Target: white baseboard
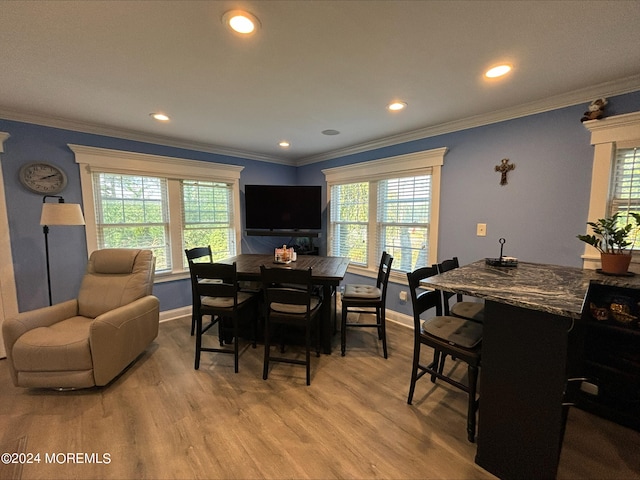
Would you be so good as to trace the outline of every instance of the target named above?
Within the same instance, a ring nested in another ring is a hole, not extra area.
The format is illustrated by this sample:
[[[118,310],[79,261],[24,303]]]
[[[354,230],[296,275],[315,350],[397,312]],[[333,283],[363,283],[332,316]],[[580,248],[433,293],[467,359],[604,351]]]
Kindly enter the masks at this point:
[[[186,317],[191,317],[192,311],[192,306],[184,306],[186,307],[181,307],[177,309],[169,310],[160,312],[160,323],[169,321],[176,320]]]

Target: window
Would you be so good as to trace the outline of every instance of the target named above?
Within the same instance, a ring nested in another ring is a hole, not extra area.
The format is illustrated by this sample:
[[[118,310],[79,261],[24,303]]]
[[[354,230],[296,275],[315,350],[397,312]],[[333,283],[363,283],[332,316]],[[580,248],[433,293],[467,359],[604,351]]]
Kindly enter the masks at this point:
[[[367,244],[369,216],[369,185],[366,181],[348,184],[332,186],[330,196],[332,200],[330,212],[331,232],[331,255],[349,257],[352,262],[366,266],[368,254]]]
[[[437,233],[439,202],[440,171],[447,148],[433,150],[341,167],[324,170],[328,185],[330,208],[328,247],[330,255],[350,257],[353,271],[364,270],[376,273],[382,252],[386,251],[394,256],[393,270],[397,272],[407,272],[419,267],[436,263],[437,253]]]
[[[378,222],[378,258],[384,250],[391,254],[394,258],[393,268],[408,273],[418,267],[427,266],[428,241],[431,174],[419,176],[384,180],[378,183],[378,207],[377,212]]]
[[[188,267],[183,250],[197,246],[211,245],[215,260],[236,254],[240,239],[240,227],[237,213],[239,206],[239,178],[242,167],[73,145],[68,145],[74,152],[80,168],[86,226],[88,252],[102,248],[145,248],[153,250],[156,260],[156,271],[159,279],[174,274],[183,274]]]
[[[611,191],[609,202],[609,214],[619,213],[624,222],[627,223],[628,213],[632,212],[636,213],[640,213],[640,147],[635,147],[631,148],[617,148],[613,168]]]
[[[156,269],[160,271],[169,270],[171,257],[168,253],[170,249],[168,215],[166,206],[168,205],[166,179],[160,178],[95,172],[93,176],[93,188],[96,196],[95,201],[96,230],[98,239],[98,248],[143,248],[152,250],[156,259]]]
[[[640,211],[640,162],[638,148],[640,144],[640,112],[609,117],[601,120],[588,121],[583,124],[591,133],[591,143],[594,147],[594,153],[588,221],[593,221],[619,211],[623,213],[631,211]],[[600,257],[596,250],[586,244],[583,256],[583,268],[595,269],[600,267],[599,263]]]
[[[233,190],[229,184],[194,180],[185,180],[181,182],[182,190],[183,220],[183,237],[184,249],[189,249],[200,246],[210,245],[212,249],[213,260],[218,260],[236,254],[235,244],[233,196]],[[183,268],[188,268],[188,262],[184,256]]]

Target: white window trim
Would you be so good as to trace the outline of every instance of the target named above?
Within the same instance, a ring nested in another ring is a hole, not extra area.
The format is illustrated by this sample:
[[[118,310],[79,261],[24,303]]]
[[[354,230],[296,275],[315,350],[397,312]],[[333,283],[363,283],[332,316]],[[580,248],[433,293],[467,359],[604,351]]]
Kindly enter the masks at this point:
[[[79,167],[86,228],[85,227],[88,255],[98,249],[95,209],[92,175],[94,171],[165,177],[169,179],[180,180],[184,179],[225,182],[233,184],[234,222],[238,252],[241,246],[240,197],[239,178],[244,167],[231,165],[138,153],[79,145],[67,144],[75,155],[75,160]],[[185,272],[183,268],[182,249],[172,248],[172,273],[161,277],[156,277],[157,281],[162,279],[169,280],[185,276]],[[181,245],[181,230],[174,228],[170,232],[171,245]],[[180,205],[170,205],[169,218],[181,218]],[[176,182],[170,182],[168,189],[180,188]]]
[[[427,265],[437,263],[441,168],[444,163],[444,157],[448,150],[447,146],[435,149],[423,151],[338,167],[321,170],[327,182],[327,204],[330,204],[331,187],[336,184],[363,182],[368,182],[381,179],[424,175],[430,173],[432,177],[431,182],[431,211],[429,235],[429,252]],[[377,256],[375,249],[370,249],[368,263],[371,267],[365,268],[354,265],[349,266],[348,272],[370,277],[376,277],[379,264],[379,258],[371,258]],[[392,276],[394,280],[406,283],[406,276],[393,272]]]
[[[4,346],[2,331],[2,325],[5,319],[15,316],[18,312],[18,308],[17,295],[13,262],[8,260],[1,263],[0,268],[0,358],[5,358],[6,354]],[[8,215],[6,205],[6,200],[2,164],[0,160],[0,224],[5,226],[0,233],[0,256],[4,259],[12,259],[12,253],[9,229],[5,227],[8,225]],[[4,142],[11,136],[5,132],[0,132],[0,154],[4,153]]]
[[[613,163],[615,156],[617,144],[623,142],[640,142],[640,112],[628,113],[599,120],[586,121],[583,125],[592,133],[590,142],[594,147],[594,153],[588,221],[593,222],[600,218],[604,218],[607,214],[607,210]],[[600,256],[597,250],[586,243],[582,257],[584,269],[595,269],[600,268]],[[591,233],[587,226],[584,233]]]

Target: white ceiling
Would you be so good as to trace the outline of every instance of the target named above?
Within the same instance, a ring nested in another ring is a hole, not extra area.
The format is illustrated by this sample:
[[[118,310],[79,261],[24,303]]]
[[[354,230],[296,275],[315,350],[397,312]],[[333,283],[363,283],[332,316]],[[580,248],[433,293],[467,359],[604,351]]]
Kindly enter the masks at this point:
[[[587,102],[601,96],[640,90],[640,1],[328,1],[26,1],[2,1],[0,13],[0,117],[21,120],[205,150],[299,165],[373,145],[390,144],[465,125],[480,124],[555,107]],[[244,7],[259,18],[263,27],[251,38],[239,38],[225,29],[220,20],[225,10]],[[486,68],[503,60],[514,64],[514,73],[500,81],[486,82],[481,76]],[[408,103],[407,110],[390,114],[385,105],[396,98]],[[150,119],[149,112],[165,111],[172,119],[164,125]],[[286,151],[276,145],[284,138],[293,145]],[[339,130],[341,135],[327,136],[320,133],[327,129]]]

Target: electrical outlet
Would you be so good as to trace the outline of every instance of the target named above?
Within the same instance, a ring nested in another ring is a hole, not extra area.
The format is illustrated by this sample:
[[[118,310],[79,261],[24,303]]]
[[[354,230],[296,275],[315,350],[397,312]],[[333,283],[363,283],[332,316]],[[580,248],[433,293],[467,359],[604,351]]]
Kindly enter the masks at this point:
[[[477,226],[477,236],[486,236],[487,225],[484,223],[478,223]]]
[[[408,292],[404,291],[401,291],[399,295],[400,300],[403,301],[407,301],[408,299]]]

